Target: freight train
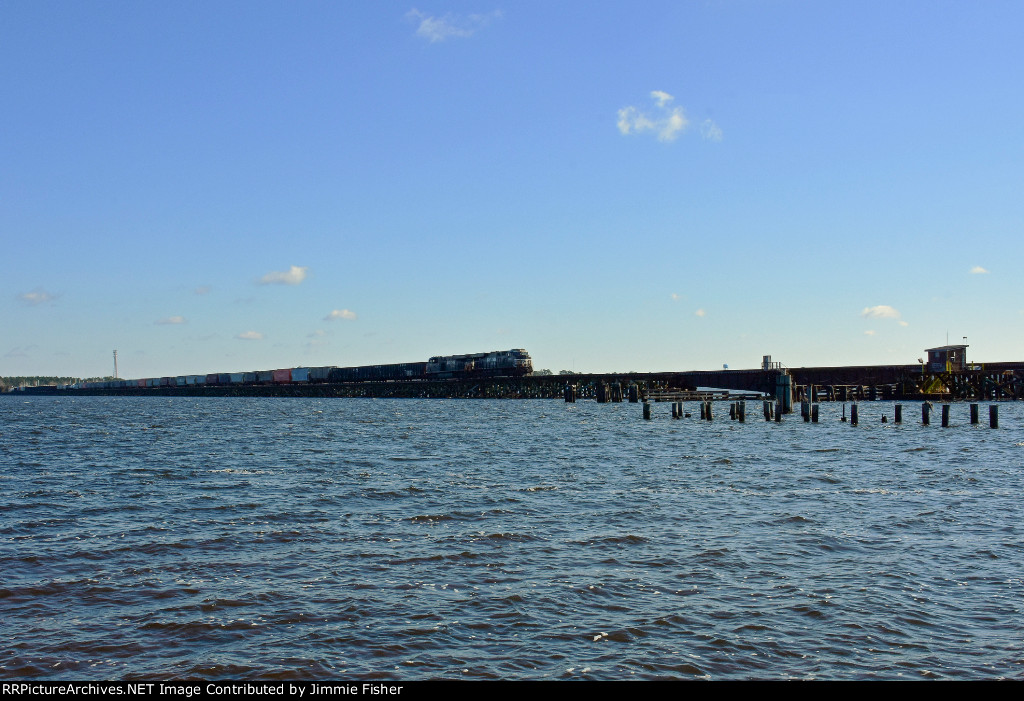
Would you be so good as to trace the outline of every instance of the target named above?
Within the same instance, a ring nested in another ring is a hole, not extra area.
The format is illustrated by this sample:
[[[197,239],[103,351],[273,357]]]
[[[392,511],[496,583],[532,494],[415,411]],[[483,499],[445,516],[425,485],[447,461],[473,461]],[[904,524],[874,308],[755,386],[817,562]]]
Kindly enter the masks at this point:
[[[513,349],[505,351],[434,357],[425,362],[404,363],[353,367],[319,366],[245,372],[174,376],[155,378],[85,382],[61,386],[60,389],[114,389],[180,387],[200,385],[246,385],[407,381],[446,379],[468,379],[488,377],[521,377],[532,373],[532,361],[525,349]]]

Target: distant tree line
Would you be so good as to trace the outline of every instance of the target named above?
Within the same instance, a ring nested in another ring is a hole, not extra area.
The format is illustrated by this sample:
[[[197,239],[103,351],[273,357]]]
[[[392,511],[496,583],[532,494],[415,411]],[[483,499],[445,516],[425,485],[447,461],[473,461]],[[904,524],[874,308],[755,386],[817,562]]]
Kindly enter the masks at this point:
[[[10,377],[0,377],[0,392],[6,392],[18,387],[72,384],[80,382],[103,381],[107,381],[117,379],[111,376],[84,378],[52,376],[12,376]]]

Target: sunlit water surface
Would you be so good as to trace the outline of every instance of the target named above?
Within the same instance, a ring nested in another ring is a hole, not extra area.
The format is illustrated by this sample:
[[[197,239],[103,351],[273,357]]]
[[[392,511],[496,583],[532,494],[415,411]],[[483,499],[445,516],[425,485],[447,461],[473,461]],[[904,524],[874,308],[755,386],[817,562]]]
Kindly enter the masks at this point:
[[[748,404],[747,424],[732,422],[721,405],[713,422],[669,419],[669,404],[654,404],[654,420],[645,423],[636,404],[544,401],[4,397],[0,409],[0,677],[49,679],[160,678],[560,679],[743,678],[1021,678],[1024,673],[1023,405],[1000,404],[1000,429],[969,425],[966,404],[953,405],[953,427],[921,427],[918,404],[905,405],[906,424],[895,426],[889,402],[862,403],[858,428],[838,421],[842,406],[823,404],[821,424],[763,422],[759,405]]]

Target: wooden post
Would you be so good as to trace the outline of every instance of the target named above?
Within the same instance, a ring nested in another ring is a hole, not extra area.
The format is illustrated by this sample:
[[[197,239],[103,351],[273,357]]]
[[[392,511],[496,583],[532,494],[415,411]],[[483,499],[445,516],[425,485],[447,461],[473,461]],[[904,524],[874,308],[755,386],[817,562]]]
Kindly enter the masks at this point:
[[[700,403],[700,419],[705,421],[706,417],[706,403],[702,401]]]
[[[902,423],[902,408],[903,408],[901,404],[896,404],[894,408],[894,421],[897,425]]]
[[[994,429],[998,428],[998,404],[992,404],[989,408],[989,418],[990,428]]]
[[[564,391],[564,399],[566,403],[572,403],[576,401],[575,392],[575,386],[571,384],[566,384]]]
[[[629,403],[637,403],[639,398],[639,392],[638,388],[636,384],[630,384],[628,389]]]
[[[850,422],[851,426],[858,426],[858,405],[855,401],[851,406],[851,411]]]
[[[811,420],[815,423],[819,422],[819,404],[816,403],[811,406]]]
[[[950,406],[947,402],[942,405],[941,426],[945,428],[950,426],[949,425]]]
[[[643,404],[643,416],[644,420],[651,420],[651,404],[645,401]]]
[[[763,414],[765,421],[771,420],[771,403],[767,400],[763,400]]]
[[[970,406],[970,424],[975,425],[979,423],[979,405],[976,403],[972,403]]]
[[[740,400],[737,404],[738,421],[744,424],[745,420],[745,400]]]
[[[736,403],[734,402],[730,404],[730,420],[737,420],[737,410]]]
[[[775,422],[781,422],[783,415],[783,407],[781,401],[777,401],[774,407],[774,418]]]
[[[844,402],[842,410],[842,414],[841,419],[842,423],[847,421],[846,412],[846,403]]]
[[[930,421],[930,413],[932,406],[930,402],[926,401],[922,403],[922,425],[929,425]]]
[[[709,422],[713,420],[712,403],[709,399],[706,403],[706,418]]]

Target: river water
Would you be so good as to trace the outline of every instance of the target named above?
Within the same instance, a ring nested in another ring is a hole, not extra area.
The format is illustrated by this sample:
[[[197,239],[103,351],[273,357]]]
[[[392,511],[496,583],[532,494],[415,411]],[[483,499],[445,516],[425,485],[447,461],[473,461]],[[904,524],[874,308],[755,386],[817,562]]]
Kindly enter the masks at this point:
[[[761,421],[759,403],[741,425],[718,405],[714,422],[670,418],[670,404],[653,404],[654,420],[644,422],[639,405],[549,401],[83,397],[34,397],[0,396],[0,678],[73,679],[203,678],[214,679],[819,679],[1024,678],[1024,404],[1000,404],[1000,429],[969,425],[967,404],[953,405],[953,427],[921,426],[919,406],[906,402],[903,425],[893,425],[891,402],[861,403],[858,427],[839,421],[842,404],[823,404],[820,424],[805,424],[796,414],[779,423]]]

